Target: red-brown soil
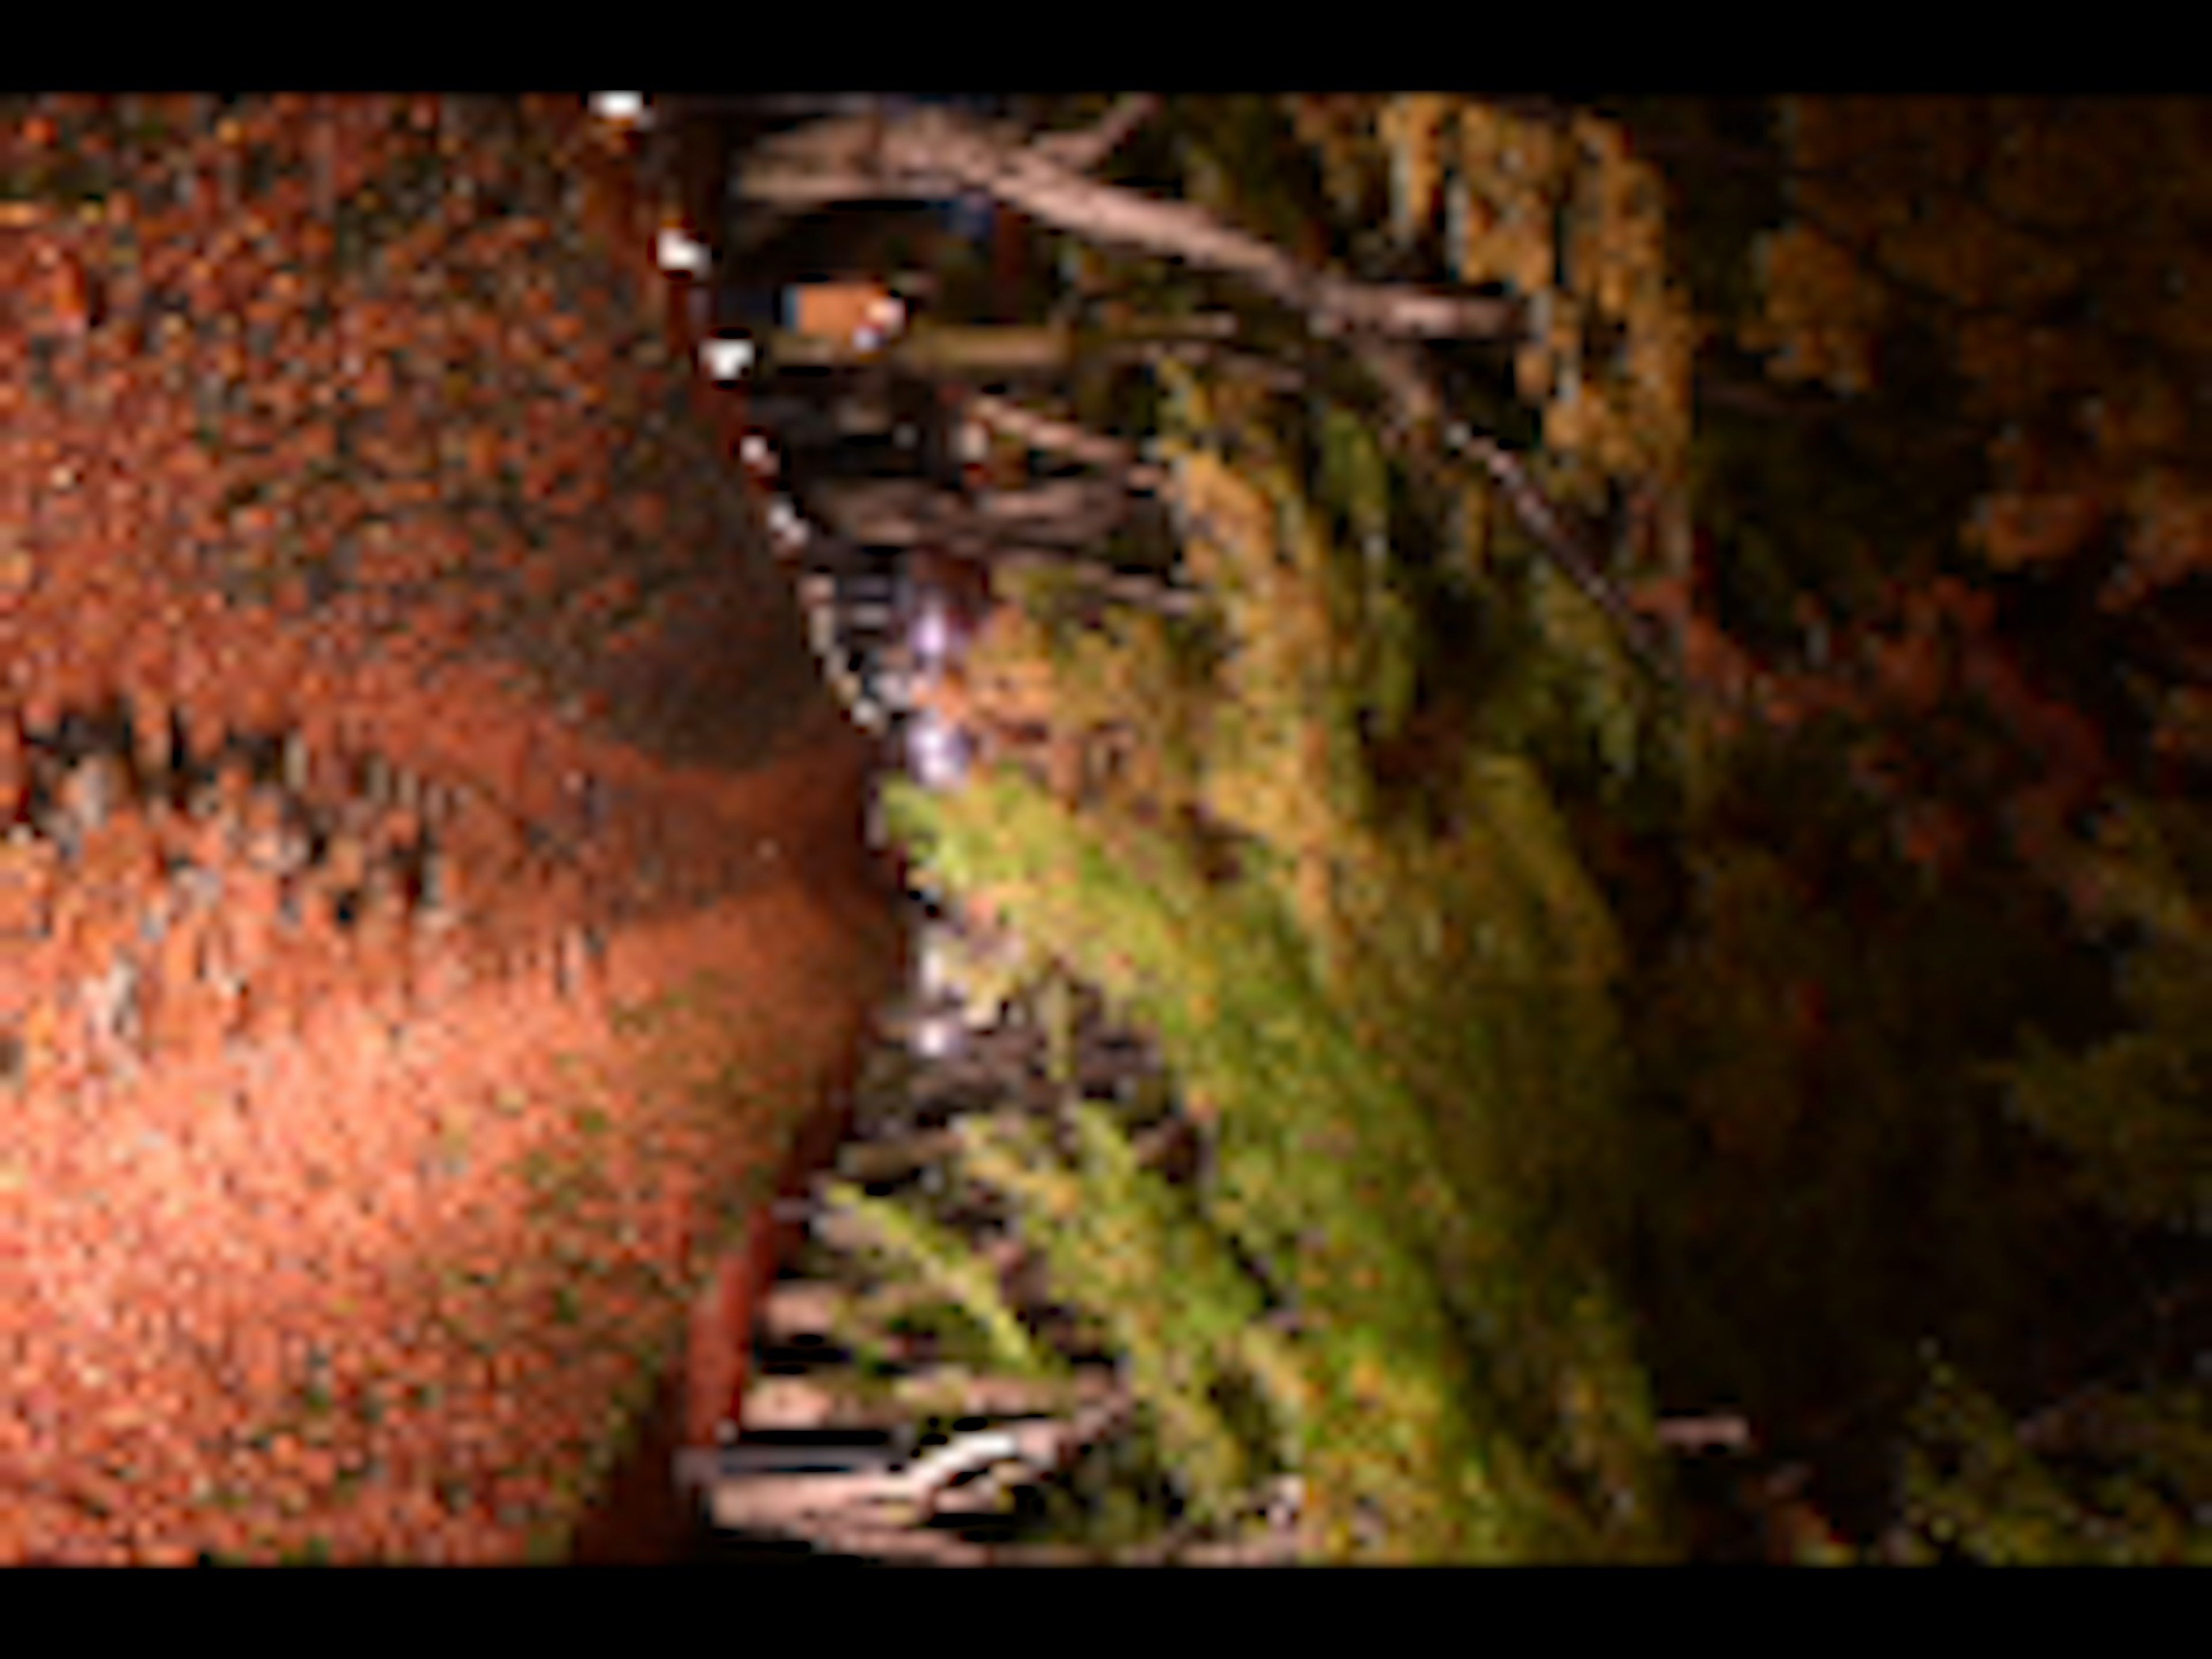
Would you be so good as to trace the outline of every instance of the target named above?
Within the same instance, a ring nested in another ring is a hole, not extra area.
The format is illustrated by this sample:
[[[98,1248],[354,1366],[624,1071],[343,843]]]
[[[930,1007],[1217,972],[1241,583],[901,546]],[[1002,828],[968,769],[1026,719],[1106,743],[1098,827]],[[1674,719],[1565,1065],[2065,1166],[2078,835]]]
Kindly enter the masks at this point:
[[[703,1439],[743,1382],[744,1280],[714,1265],[732,1243],[763,1248],[745,1200],[781,1166],[786,1134],[830,1097],[901,953],[887,887],[861,828],[868,750],[824,691],[730,453],[739,410],[701,382],[622,172],[568,106],[319,97],[258,101],[223,114],[200,100],[51,100],[0,119],[0,177],[46,188],[0,210],[0,1561],[187,1561],[201,1555],[494,1562],[566,1551],[629,1431],[689,1340],[688,1383],[658,1431]],[[655,1495],[591,1518],[581,1554],[639,1554],[671,1520]]]

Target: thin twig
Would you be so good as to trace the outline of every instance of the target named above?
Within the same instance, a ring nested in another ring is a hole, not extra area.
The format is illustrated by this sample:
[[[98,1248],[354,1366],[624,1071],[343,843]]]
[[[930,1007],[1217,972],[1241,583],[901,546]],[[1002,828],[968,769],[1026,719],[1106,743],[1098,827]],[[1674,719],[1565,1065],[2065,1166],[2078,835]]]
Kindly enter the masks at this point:
[[[1602,574],[1598,556],[1563,521],[1558,511],[1531,480],[1518,459],[1488,437],[1476,436],[1456,424],[1446,428],[1446,441],[1457,450],[1481,462],[1497,482],[1519,519],[1546,556],[1610,618],[1635,659],[1656,678],[1671,685],[1676,679],[1652,635],[1650,624]]]

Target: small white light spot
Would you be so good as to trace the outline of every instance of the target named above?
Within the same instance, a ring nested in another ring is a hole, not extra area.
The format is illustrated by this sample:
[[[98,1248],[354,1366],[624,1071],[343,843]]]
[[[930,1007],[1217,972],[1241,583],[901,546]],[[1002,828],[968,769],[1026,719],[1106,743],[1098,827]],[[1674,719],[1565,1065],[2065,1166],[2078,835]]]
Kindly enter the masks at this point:
[[[933,599],[925,602],[925,607],[914,623],[911,636],[913,647],[918,659],[927,665],[942,663],[951,649],[951,629],[941,603]]]
[[[754,347],[749,340],[718,338],[702,341],[700,349],[702,359],[711,376],[718,381],[730,381],[740,378],[750,366],[755,356]]]
[[[939,788],[957,781],[966,770],[965,745],[958,733],[930,712],[924,709],[909,728],[908,756],[910,770],[925,787]]]
[[[590,106],[592,112],[601,119],[620,125],[649,125],[650,112],[642,94],[633,92],[602,92],[591,94]]]
[[[663,270],[669,271],[685,271],[702,276],[708,270],[709,260],[706,247],[687,233],[675,227],[665,227],[660,232],[657,242],[658,261]]]
[[[939,1016],[921,1020],[915,1029],[912,1044],[915,1052],[926,1058],[940,1059],[951,1054],[960,1046],[962,1030],[957,1020]]]
[[[924,998],[939,999],[957,992],[952,943],[943,928],[928,925],[922,930],[919,968],[919,985]]]
[[[810,537],[811,528],[788,498],[779,496],[771,500],[767,511],[768,524],[772,535],[781,541],[792,545],[802,544]]]

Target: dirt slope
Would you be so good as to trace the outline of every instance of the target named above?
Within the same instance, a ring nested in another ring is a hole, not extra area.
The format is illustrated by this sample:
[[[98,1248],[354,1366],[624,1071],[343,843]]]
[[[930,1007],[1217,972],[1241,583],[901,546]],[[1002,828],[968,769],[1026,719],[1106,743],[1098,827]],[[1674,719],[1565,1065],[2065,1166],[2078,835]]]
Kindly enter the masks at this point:
[[[819,1103],[899,948],[860,821],[866,750],[823,690],[714,414],[668,322],[631,201],[587,166],[581,125],[561,107],[349,98],[258,100],[224,112],[204,100],[52,100],[0,113],[0,1560],[189,1560],[199,1553],[493,1562],[558,1549],[689,1330],[698,1326],[691,1415],[719,1410],[717,1304],[697,1295],[793,1120]]]

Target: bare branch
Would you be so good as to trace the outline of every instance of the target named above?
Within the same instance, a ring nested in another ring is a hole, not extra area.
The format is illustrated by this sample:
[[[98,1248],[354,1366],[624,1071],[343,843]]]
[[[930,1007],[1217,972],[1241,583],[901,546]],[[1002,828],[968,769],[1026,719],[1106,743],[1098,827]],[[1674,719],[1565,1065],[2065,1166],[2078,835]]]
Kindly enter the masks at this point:
[[[1415,431],[1426,432],[1442,417],[1443,399],[1417,346],[1404,341],[1371,337],[1353,341],[1354,356],[1394,404],[1399,421]]]
[[[1042,451],[1061,454],[1119,474],[1130,489],[1149,490],[1159,488],[1166,480],[1164,470],[1139,460],[1131,445],[993,394],[977,393],[968,398],[967,410],[976,420]]]
[[[1067,327],[1053,325],[963,325],[928,322],[896,337],[883,351],[881,362],[913,374],[988,375],[998,378],[1033,374],[1055,376],[1066,372],[1079,349],[1076,335]],[[765,337],[770,356],[783,364],[841,364],[851,361],[851,348],[839,342],[780,330],[769,331]]]
[[[1675,1417],[1659,1419],[1655,1427],[1659,1443],[1671,1451],[1692,1452],[1720,1448],[1738,1451],[1748,1449],[1753,1443],[1748,1425],[1740,1415],[1728,1412],[1698,1417]]]
[[[1084,547],[1097,544],[1125,520],[1129,509],[1128,494],[1111,481],[1079,477],[1043,481],[1023,488],[986,490],[976,498],[975,510],[995,533],[1024,535],[1057,546]]]
[[[988,556],[1022,542],[1073,550],[1097,546],[1126,518],[1131,507],[1127,493],[1109,481],[1080,478],[1050,481],[1023,489],[990,491],[975,498],[916,478],[829,479],[812,491],[812,504],[832,531],[848,540],[871,546],[909,546],[924,541],[956,553]]]
[[[879,122],[848,117],[822,122],[764,143],[739,183],[754,199],[793,204],[896,197],[927,199],[975,191],[1073,234],[1168,257],[1237,276],[1330,331],[1349,330],[1419,337],[1501,337],[1516,329],[1518,308],[1510,302],[1407,285],[1371,283],[1305,265],[1268,241],[1230,225],[1194,204],[1158,198],[1085,176],[1057,157],[1049,138],[1024,145],[948,111],[925,108]]]
[[[1090,130],[1048,135],[1036,140],[1033,148],[1054,161],[1078,172],[1091,172],[1139,125],[1158,110],[1160,100],[1155,94],[1127,94]]]
[[[1031,1479],[1066,1466],[1082,1449],[1119,1430],[1135,1407],[1132,1397],[1120,1394],[1081,1407],[1070,1420],[1020,1419],[994,1429],[961,1435],[910,1463],[886,1448],[842,1448],[836,1473],[817,1473],[820,1455],[794,1459],[788,1448],[739,1447],[717,1451],[696,1449],[678,1453],[675,1468],[679,1486],[704,1492],[710,1514],[718,1526],[757,1532],[767,1531],[882,1553],[937,1553],[913,1523],[941,1506],[949,1508],[947,1487],[964,1473],[1020,1465]]]
[[[972,560],[1006,572],[1046,568],[1064,573],[1123,602],[1173,615],[1191,615],[1201,607],[1202,595],[1146,577],[1110,569],[1091,555],[1128,510],[1129,498],[1116,484],[1105,481],[1073,479],[1050,482],[1024,489],[992,492],[977,501],[917,479],[830,480],[817,489],[812,505],[834,533],[846,541],[873,547],[932,546],[955,558]]]
[[[1079,556],[1034,550],[1014,550],[994,559],[996,567],[1012,572],[1048,569],[1066,574],[1096,588],[1120,602],[1173,616],[1194,616],[1205,607],[1205,595],[1196,590],[1177,587],[1154,578],[1111,569]]]
[[[1635,659],[1656,678],[1671,682],[1674,678],[1650,631],[1650,624],[1603,574],[1598,556],[1565,523],[1515,456],[1488,438],[1475,436],[1457,427],[1447,428],[1447,437],[1458,450],[1482,462],[1499,485],[1521,522],[1551,562],[1610,618]]]
[[[981,532],[975,510],[956,493],[919,479],[829,480],[816,489],[809,504],[833,532],[844,539],[868,547],[903,547],[926,541],[943,544],[974,540]]]

